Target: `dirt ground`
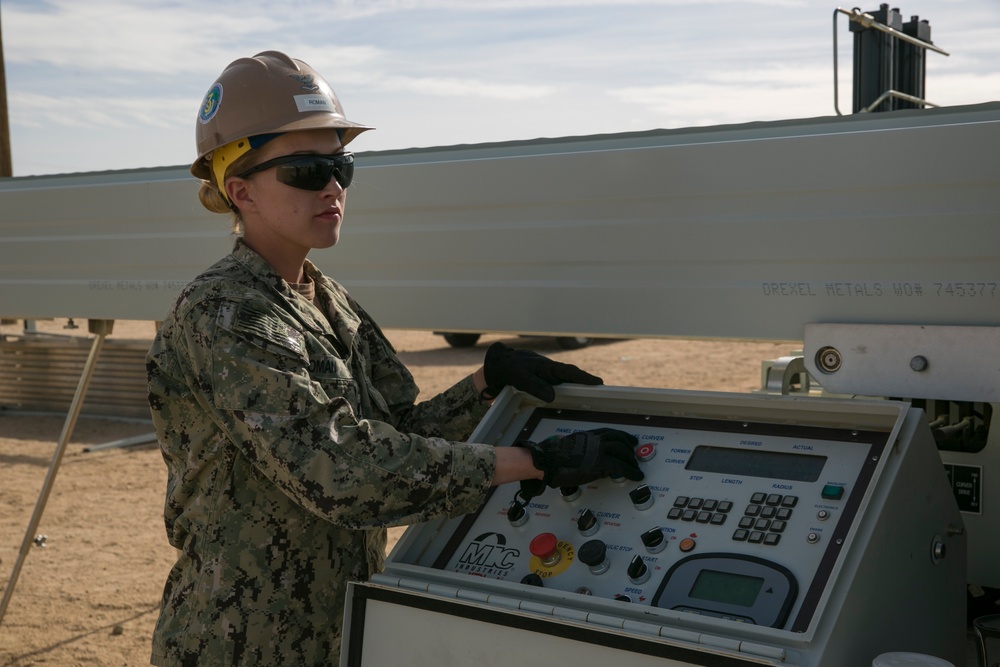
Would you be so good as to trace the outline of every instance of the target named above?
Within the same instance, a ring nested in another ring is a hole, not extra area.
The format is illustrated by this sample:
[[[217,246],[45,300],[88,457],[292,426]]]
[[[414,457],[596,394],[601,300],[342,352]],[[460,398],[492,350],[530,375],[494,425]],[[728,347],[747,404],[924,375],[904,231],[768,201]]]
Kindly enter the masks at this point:
[[[45,536],[43,546],[31,546],[0,627],[0,667],[54,666],[147,666],[160,593],[175,552],[166,542],[161,513],[167,472],[155,443],[85,452],[85,448],[153,432],[149,422],[80,417],[55,480],[36,534]],[[388,335],[421,386],[423,396],[431,396],[480,366],[485,347],[497,339],[575,364],[603,377],[608,385],[747,392],[760,387],[761,361],[787,355],[796,348],[795,343],[639,340],[600,341],[582,350],[563,351],[551,339],[484,336],[474,348],[450,349],[441,337],[427,332],[389,331]],[[0,593],[5,592],[56,448],[66,415],[0,412]],[[153,338],[152,322],[116,322],[113,338]],[[63,334],[65,321],[39,322],[39,329]],[[0,327],[1,332],[20,333],[20,326]],[[391,546],[401,529],[390,531]]]

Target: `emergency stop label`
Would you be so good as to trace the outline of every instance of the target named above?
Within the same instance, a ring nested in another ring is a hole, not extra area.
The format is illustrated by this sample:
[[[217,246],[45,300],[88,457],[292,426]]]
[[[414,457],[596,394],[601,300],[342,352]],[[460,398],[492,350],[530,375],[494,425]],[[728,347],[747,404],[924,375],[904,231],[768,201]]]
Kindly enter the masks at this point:
[[[961,512],[981,515],[982,474],[982,466],[944,464],[945,469],[954,494]]]

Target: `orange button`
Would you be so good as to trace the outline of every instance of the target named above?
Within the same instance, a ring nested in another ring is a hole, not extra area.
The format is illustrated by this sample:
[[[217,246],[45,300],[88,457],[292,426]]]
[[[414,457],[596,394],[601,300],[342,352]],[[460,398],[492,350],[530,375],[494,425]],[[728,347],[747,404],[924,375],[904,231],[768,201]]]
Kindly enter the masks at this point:
[[[685,538],[680,541],[679,545],[679,549],[683,552],[688,552],[694,549],[696,545],[696,541],[690,538]]]

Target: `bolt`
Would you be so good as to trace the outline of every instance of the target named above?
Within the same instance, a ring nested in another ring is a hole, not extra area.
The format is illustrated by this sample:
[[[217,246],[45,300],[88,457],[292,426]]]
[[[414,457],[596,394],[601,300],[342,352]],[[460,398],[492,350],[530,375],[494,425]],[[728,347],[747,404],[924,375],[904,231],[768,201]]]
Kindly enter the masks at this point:
[[[918,372],[922,372],[927,369],[928,365],[928,360],[924,356],[920,355],[915,355],[910,361],[910,367],[913,371]]]
[[[833,373],[840,369],[842,362],[842,357],[840,351],[833,347],[828,346],[819,350],[816,355],[816,363],[820,370],[827,373]]]

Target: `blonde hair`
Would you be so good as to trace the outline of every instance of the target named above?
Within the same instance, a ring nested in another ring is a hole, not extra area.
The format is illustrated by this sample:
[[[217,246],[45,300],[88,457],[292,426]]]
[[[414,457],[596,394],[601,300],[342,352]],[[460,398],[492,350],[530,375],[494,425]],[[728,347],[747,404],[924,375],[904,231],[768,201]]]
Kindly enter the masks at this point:
[[[231,214],[231,226],[233,233],[240,234],[243,230],[243,218],[237,207],[229,202],[221,193],[219,184],[215,183],[215,175],[210,171],[210,180],[202,180],[198,195],[199,200],[204,208],[213,213]],[[231,174],[241,173],[252,167],[256,156],[256,150],[250,150],[232,162],[226,169],[224,178],[228,178]]]

